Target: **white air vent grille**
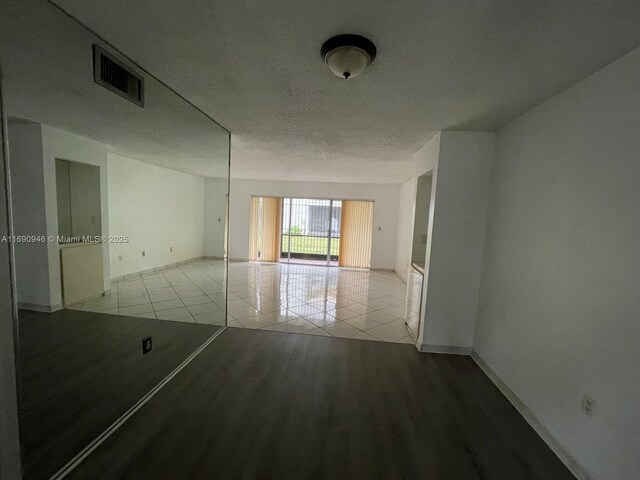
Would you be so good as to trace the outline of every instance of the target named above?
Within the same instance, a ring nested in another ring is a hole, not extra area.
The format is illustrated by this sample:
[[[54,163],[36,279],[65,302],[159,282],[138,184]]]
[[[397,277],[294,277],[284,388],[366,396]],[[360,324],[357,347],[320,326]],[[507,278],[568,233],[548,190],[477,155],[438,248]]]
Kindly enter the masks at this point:
[[[141,107],[144,107],[144,79],[135,73],[116,58],[98,45],[93,45],[93,49],[94,81],[99,84],[117,94]]]

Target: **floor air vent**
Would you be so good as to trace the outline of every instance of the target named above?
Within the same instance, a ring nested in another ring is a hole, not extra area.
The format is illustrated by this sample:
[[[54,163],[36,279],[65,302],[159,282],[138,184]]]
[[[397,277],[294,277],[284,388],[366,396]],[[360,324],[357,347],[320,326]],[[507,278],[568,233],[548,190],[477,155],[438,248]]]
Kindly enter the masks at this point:
[[[93,49],[94,81],[99,84],[117,94],[141,107],[144,107],[144,79],[133,71],[112,55],[99,46],[94,44]]]

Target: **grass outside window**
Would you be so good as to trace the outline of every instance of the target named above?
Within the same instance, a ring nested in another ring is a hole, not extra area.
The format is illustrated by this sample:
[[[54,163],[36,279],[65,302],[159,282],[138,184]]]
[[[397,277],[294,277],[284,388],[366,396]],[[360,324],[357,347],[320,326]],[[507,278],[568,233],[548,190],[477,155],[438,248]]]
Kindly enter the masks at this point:
[[[328,237],[318,237],[299,235],[291,235],[291,253],[294,254],[319,255],[326,255],[328,247]],[[338,256],[340,238],[331,238],[331,256]],[[289,244],[289,234],[282,234],[282,252],[288,252]]]

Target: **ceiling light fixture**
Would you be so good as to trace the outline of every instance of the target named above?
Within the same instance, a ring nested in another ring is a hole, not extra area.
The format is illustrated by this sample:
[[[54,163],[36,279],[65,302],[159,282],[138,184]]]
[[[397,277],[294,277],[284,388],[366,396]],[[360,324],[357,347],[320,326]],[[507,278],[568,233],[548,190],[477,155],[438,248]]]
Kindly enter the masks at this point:
[[[323,60],[334,74],[339,77],[346,79],[354,78],[359,75],[372,63],[376,56],[376,47],[371,41],[364,37],[352,34],[342,34],[331,38],[324,43],[321,49],[321,55]]]

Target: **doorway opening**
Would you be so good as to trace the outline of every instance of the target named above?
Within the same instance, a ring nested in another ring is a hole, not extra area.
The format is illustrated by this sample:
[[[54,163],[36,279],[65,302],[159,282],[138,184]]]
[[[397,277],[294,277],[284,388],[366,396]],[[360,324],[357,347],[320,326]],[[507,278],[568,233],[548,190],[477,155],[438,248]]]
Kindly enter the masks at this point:
[[[370,269],[372,242],[374,202],[366,200],[350,200],[305,198],[252,196],[251,202],[249,252],[251,261],[362,268]]]
[[[338,266],[340,250],[340,236],[342,201],[336,200],[301,198],[283,198],[280,262],[308,264],[330,266]]]

